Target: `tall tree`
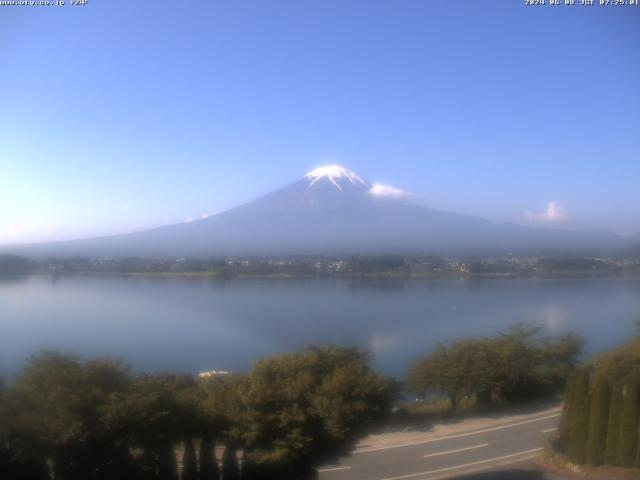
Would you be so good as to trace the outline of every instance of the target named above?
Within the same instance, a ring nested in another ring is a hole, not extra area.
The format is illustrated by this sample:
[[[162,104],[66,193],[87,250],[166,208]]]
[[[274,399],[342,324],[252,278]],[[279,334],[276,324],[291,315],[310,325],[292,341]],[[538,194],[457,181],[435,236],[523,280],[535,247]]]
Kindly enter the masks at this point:
[[[205,433],[201,440],[199,460],[199,471],[201,480],[219,480],[220,476],[220,472],[218,462],[215,455],[215,444],[208,433]]]
[[[607,424],[609,413],[609,403],[611,396],[611,390],[607,379],[602,377],[596,377],[594,384],[591,405],[589,416],[589,428],[587,449],[586,456],[587,463],[591,465],[600,465],[604,460],[604,456],[607,432]]]
[[[559,425],[559,437],[564,448],[566,448],[570,430],[573,401],[573,396],[575,389],[575,382],[577,374],[575,371],[569,377],[566,383],[565,391],[563,399],[562,416]]]
[[[184,442],[183,465],[181,480],[199,480],[200,477],[197,466],[198,462],[192,438],[189,435]]]
[[[176,459],[174,445],[167,441],[160,446],[159,453],[159,457],[158,480],[179,480],[178,476]]]
[[[619,433],[618,443],[617,448],[618,452],[617,457],[618,464],[625,467],[630,467],[634,465],[638,440],[638,431],[640,390],[637,382],[633,382],[625,386]]]
[[[240,480],[240,471],[236,451],[235,445],[228,442],[226,446],[223,454],[222,469],[222,473],[221,480]]]
[[[618,448],[618,443],[620,428],[621,416],[623,405],[623,386],[619,383],[613,385],[609,407],[609,414],[607,424],[607,430],[604,457],[604,462],[607,464],[617,464]]]
[[[570,459],[577,464],[585,463],[589,428],[589,381],[590,373],[587,367],[582,367],[577,373],[575,384],[575,390],[572,396],[573,405],[570,422],[570,427],[568,447],[568,454]]]

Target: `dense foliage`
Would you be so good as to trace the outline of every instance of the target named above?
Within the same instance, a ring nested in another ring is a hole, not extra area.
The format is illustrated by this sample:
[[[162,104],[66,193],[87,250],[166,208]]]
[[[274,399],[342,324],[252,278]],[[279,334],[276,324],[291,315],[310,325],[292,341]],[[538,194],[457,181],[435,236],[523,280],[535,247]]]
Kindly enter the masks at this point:
[[[607,428],[607,420],[609,416],[609,410],[611,393],[611,389],[608,382],[600,376],[594,383],[589,415],[590,421],[588,425],[588,438],[586,448],[586,460],[589,464],[596,465],[603,463],[605,455]]]
[[[574,392],[571,394],[572,400],[571,410],[569,412],[569,445],[568,452],[571,458],[575,459],[579,463],[584,463],[586,457],[589,428],[589,405],[590,401],[589,390],[589,380],[590,374],[588,370],[582,368],[576,372],[576,377],[574,383]]]
[[[521,324],[493,338],[466,339],[439,345],[431,354],[416,361],[410,366],[408,382],[410,389],[422,396],[434,395],[448,398],[454,411],[461,398],[475,397],[478,403],[527,399],[559,391],[578,360],[582,350],[583,340],[574,333],[556,337],[542,337],[540,328],[525,324]]]
[[[249,374],[197,379],[182,375],[134,375],[120,362],[108,359],[82,360],[72,355],[46,352],[31,358],[11,386],[0,390],[0,479],[108,480],[115,479],[192,480],[237,479],[276,478],[305,479],[314,477],[315,468],[322,462],[347,452],[365,427],[387,415],[390,401],[389,382],[368,369],[368,355],[357,350],[330,347],[325,349],[312,348],[302,353],[280,356],[260,361]],[[238,455],[243,455],[245,468],[241,468]]]
[[[571,460],[576,463],[588,463],[592,465],[609,464],[625,467],[640,467],[640,339],[636,339],[582,367],[578,370],[568,384],[558,446],[566,452]]]
[[[280,476],[270,478],[309,478],[313,473],[309,470],[318,460],[325,461],[333,460],[353,447],[357,432],[361,429],[363,424],[371,425],[383,417],[389,408],[389,383],[368,369],[368,357],[357,350],[331,348],[326,350],[312,349],[300,354],[281,356],[260,361],[254,368],[241,392],[241,402],[244,407],[246,431],[244,438],[248,457],[251,461],[267,465]]]

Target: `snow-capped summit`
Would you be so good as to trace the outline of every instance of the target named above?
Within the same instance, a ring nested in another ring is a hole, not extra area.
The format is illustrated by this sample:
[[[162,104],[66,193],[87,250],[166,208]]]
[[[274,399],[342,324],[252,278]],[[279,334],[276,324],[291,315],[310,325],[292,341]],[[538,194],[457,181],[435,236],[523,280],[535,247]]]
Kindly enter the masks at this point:
[[[366,187],[367,183],[353,172],[342,166],[334,164],[335,165],[326,165],[316,168],[305,175],[305,178],[309,180],[309,187],[313,186],[318,182],[323,179],[330,181],[336,188],[342,191],[344,186],[343,182],[348,182],[353,185],[361,185]]]

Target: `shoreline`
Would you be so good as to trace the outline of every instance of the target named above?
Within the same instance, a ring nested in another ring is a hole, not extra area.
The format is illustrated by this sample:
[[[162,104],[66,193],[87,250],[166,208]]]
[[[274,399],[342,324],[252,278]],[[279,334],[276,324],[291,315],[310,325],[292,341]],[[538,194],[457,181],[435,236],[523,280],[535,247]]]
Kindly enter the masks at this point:
[[[392,279],[396,280],[433,279],[572,279],[640,277],[640,271],[632,270],[592,272],[577,272],[573,271],[548,273],[471,273],[449,272],[386,272],[364,273],[308,274],[288,273],[284,272],[276,273],[246,273],[226,274],[221,272],[175,271],[160,271],[156,272],[136,271],[126,272],[81,270],[77,271],[41,271],[25,272],[24,275],[70,276],[77,275],[103,277],[117,277],[179,279],[198,279],[202,280],[219,279],[229,280],[238,279],[347,279],[351,280],[364,279]]]

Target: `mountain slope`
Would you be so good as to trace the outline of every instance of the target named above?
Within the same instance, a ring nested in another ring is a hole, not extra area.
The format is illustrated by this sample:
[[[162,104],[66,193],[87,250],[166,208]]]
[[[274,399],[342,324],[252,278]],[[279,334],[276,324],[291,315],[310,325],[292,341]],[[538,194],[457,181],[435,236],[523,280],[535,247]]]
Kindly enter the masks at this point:
[[[585,251],[600,251],[622,245],[622,238],[606,232],[577,232],[499,224],[469,216],[437,211],[409,203],[393,190],[375,187],[343,167],[331,165],[314,170],[298,181],[248,203],[202,220],[119,236],[15,247],[10,251],[35,256],[84,256],[201,257],[223,255],[413,253],[434,254]]]

